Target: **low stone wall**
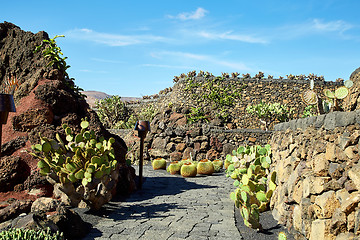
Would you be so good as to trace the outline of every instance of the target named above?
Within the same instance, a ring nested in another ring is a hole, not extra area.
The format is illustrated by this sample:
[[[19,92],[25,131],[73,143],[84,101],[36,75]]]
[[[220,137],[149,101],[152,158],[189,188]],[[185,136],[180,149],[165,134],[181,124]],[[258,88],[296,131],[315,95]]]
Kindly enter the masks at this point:
[[[274,126],[277,131],[273,134],[271,142],[273,157],[272,171],[277,171],[278,181],[278,186],[271,200],[271,207],[274,218],[294,231],[299,239],[352,239],[360,236],[360,164],[359,160],[360,116],[360,111],[352,112],[337,112],[305,119],[299,119]]]
[[[255,144],[264,145],[270,142],[272,131],[267,131],[251,129],[236,129],[230,130],[225,127],[221,127],[210,124],[187,124],[185,115],[178,113],[169,113],[168,117],[157,116],[151,123],[151,132],[149,132],[145,140],[145,158],[152,159],[160,157],[172,161],[190,158],[190,154],[194,160],[208,159],[212,160],[217,159],[225,159],[226,155],[241,145],[253,145]],[[133,154],[133,159],[138,159],[139,140],[134,132],[130,132],[124,139],[130,150],[130,155]]]

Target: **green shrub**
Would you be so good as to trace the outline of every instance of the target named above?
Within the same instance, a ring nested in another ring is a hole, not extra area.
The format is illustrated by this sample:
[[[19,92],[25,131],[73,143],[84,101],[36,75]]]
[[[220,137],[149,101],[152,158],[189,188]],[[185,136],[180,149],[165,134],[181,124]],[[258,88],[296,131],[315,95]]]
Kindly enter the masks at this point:
[[[47,228],[47,230],[36,230],[38,231],[33,230],[16,228],[15,228],[1,232],[0,233],[0,240],[62,240],[64,239],[63,234],[58,232],[54,233],[51,232],[50,228]]]
[[[119,128],[119,124],[123,123],[125,124],[128,120],[130,118],[131,112],[126,106],[126,104],[122,101],[120,96],[115,95],[108,98],[103,99],[99,101],[96,101],[97,114],[98,114],[100,120],[106,128]]]

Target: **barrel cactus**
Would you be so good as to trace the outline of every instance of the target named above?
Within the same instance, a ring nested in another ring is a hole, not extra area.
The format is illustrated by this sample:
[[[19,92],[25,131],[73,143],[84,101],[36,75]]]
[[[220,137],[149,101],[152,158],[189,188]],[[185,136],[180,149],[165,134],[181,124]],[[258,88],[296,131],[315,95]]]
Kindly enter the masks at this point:
[[[165,169],[166,169],[166,160],[162,158],[156,158],[158,159],[154,159],[152,162],[152,166],[154,170]]]
[[[11,229],[0,232],[0,240],[13,240],[11,239],[22,240],[34,239],[41,240],[64,240],[63,233],[58,232],[54,233],[51,232],[50,227],[45,230],[40,229],[40,230],[25,229],[17,228],[13,228]]]
[[[212,161],[214,168],[214,172],[220,172],[223,167],[223,163],[224,164],[222,160],[216,159],[217,160],[213,160],[213,163]]]
[[[172,161],[174,162],[171,162],[167,169],[169,173],[173,175],[181,173],[180,172],[180,170],[182,165],[181,163],[177,161]]]
[[[180,174],[184,177],[195,177],[197,174],[197,168],[195,164],[191,162],[185,162],[181,167]]]
[[[202,159],[204,160],[200,160],[197,165],[197,172],[198,174],[207,175],[212,175],[214,172],[214,167],[212,162],[207,159]]]
[[[40,170],[40,174],[46,176],[48,181],[53,184],[64,203],[75,207],[80,206],[84,207],[88,206],[94,209],[99,209],[104,204],[110,201],[112,197],[112,193],[116,188],[118,177],[118,165],[112,145],[115,141],[114,137],[107,140],[103,137],[97,138],[93,130],[88,130],[89,126],[87,119],[82,119],[80,133],[75,134],[72,129],[65,124],[62,125],[66,136],[66,141],[63,141],[59,134],[56,134],[56,140],[40,136],[40,143],[33,145],[31,155],[39,159],[37,166]],[[100,192],[96,189],[102,189]]]

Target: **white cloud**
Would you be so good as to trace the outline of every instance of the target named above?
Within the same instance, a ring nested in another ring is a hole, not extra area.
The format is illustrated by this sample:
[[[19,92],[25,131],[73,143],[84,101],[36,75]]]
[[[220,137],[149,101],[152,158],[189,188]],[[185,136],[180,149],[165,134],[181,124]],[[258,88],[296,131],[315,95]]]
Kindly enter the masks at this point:
[[[200,7],[195,10],[197,11],[191,12],[187,12],[181,13],[175,16],[169,15],[167,16],[168,18],[184,20],[197,20],[203,18],[209,12],[203,8]]]
[[[244,42],[251,43],[259,43],[264,44],[268,43],[268,41],[262,38],[259,38],[248,35],[246,35],[232,34],[232,31],[230,31],[222,33],[212,33],[204,31],[202,31],[197,34],[200,36],[208,39],[219,40],[231,40]]]
[[[90,29],[76,29],[68,31],[66,34],[67,37],[72,38],[94,42],[111,46],[125,46],[139,44],[143,44],[155,42],[162,42],[167,40],[163,37],[150,35],[124,35],[114,34],[102,33],[94,31]]]
[[[193,67],[187,66],[170,65],[162,64],[144,64],[141,66],[150,67],[166,68],[175,69],[193,69]]]
[[[323,21],[318,19],[314,19],[311,24],[310,27],[315,30],[323,32],[343,32],[352,28],[352,25],[342,20],[333,21],[327,22],[323,22]]]
[[[288,25],[279,28],[272,31],[273,38],[279,39],[280,38],[291,39],[304,36],[308,36],[317,34],[321,34],[330,33],[334,35],[339,35],[343,37],[345,32],[353,28],[354,26],[342,20],[328,21],[327,22],[319,19],[313,19],[306,22],[298,24]]]

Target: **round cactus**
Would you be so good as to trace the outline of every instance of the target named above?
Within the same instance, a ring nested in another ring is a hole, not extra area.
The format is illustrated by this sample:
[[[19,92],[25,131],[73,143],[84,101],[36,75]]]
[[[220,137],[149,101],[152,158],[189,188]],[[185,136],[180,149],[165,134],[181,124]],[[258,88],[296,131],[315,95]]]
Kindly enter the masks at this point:
[[[223,167],[223,161],[218,159],[217,159],[212,162],[214,167],[214,172],[220,172]]]
[[[183,177],[195,177],[197,174],[197,170],[196,165],[190,162],[186,162],[181,166],[180,173]]]
[[[168,171],[170,172],[170,174],[174,175],[180,173],[181,165],[178,161],[174,161],[173,163],[172,161],[168,167]]]
[[[212,175],[214,172],[214,166],[212,162],[207,159],[202,159],[197,165],[197,172],[198,174],[207,175]]]
[[[166,160],[162,158],[158,158],[152,161],[152,166],[154,170],[165,169],[166,169]]]

